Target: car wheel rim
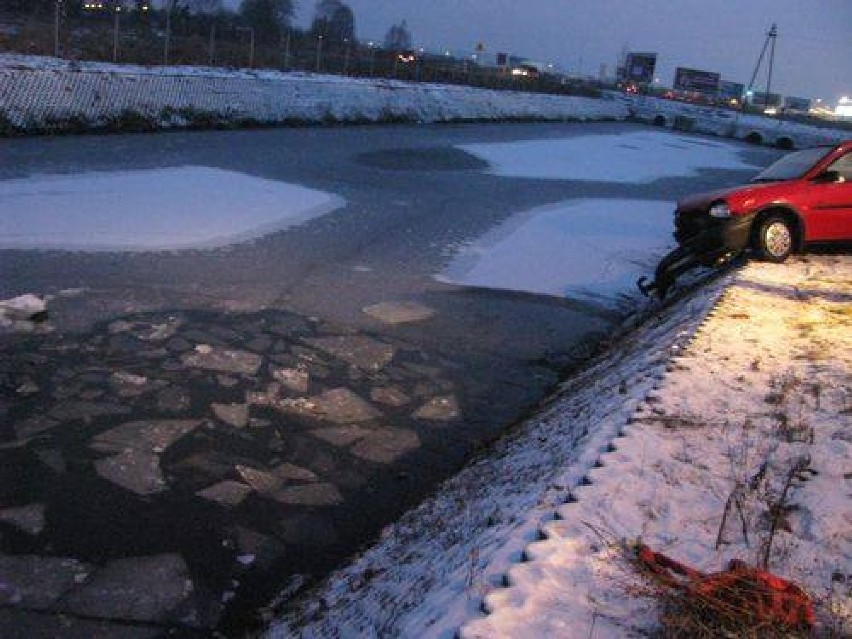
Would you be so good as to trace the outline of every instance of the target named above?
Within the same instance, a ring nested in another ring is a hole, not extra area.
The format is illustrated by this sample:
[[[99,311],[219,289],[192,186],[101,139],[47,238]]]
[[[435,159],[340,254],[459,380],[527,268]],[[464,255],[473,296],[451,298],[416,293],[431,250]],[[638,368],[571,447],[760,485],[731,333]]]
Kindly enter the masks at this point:
[[[779,257],[789,253],[792,245],[792,238],[789,229],[783,222],[774,223],[767,227],[765,235],[765,244],[767,252],[774,257]]]

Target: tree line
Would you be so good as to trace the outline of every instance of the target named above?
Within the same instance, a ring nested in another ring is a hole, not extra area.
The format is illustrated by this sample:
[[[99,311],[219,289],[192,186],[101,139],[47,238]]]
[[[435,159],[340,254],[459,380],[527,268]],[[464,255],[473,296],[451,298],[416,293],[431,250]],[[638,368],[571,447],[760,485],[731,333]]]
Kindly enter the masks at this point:
[[[240,27],[252,29],[254,37],[259,44],[272,44],[280,42],[284,36],[295,33],[323,41],[328,45],[356,42],[355,14],[343,0],[317,0],[313,18],[308,30],[296,29],[293,24],[295,9],[295,0],[242,0],[236,11],[225,7],[222,0],[91,0],[3,0],[1,13],[14,18],[49,19],[59,10],[62,19],[109,19],[118,8],[126,15],[132,15],[143,28],[153,22],[162,23],[168,18],[171,25],[187,33],[208,31],[212,28],[224,32]],[[391,52],[411,49],[411,36],[405,20],[388,28],[383,47]]]

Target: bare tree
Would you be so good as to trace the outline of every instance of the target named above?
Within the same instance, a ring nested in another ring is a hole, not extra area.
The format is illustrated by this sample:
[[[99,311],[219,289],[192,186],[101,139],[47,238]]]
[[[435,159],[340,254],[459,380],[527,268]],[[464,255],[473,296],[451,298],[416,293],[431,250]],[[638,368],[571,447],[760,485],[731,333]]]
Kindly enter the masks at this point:
[[[203,14],[212,15],[222,12],[224,8],[222,0],[183,0],[188,11],[192,14]]]
[[[253,29],[258,39],[267,42],[277,40],[282,32],[290,23],[294,14],[294,0],[242,0],[239,12],[246,24]]]
[[[313,37],[322,36],[329,42],[335,42],[354,41],[355,35],[354,14],[350,7],[339,0],[319,0],[316,5],[315,14],[310,31]]]
[[[410,50],[412,45],[412,39],[410,31],[408,29],[406,21],[402,20],[400,24],[396,24],[390,27],[385,37],[385,48],[391,51],[403,51]]]

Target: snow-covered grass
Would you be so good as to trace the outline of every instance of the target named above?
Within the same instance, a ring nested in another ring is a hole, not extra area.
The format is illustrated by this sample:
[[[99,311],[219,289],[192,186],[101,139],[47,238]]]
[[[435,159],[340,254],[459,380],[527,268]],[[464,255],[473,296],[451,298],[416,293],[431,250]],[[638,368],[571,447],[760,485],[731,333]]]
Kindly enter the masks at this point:
[[[337,196],[296,185],[208,167],[185,166],[171,168],[115,172],[97,172],[66,175],[39,175],[27,178],[0,181],[0,248],[55,248],[93,250],[154,250],[218,246],[270,233],[324,214],[342,206],[345,202]]]
[[[354,122],[426,122],[528,120],[584,120],[623,119],[627,114],[626,106],[613,101],[578,97],[480,89],[472,87],[345,77],[295,72],[214,69],[201,67],[145,67],[96,63],[73,63],[54,59],[0,54],[0,132],[80,131],[103,129],[233,126],[249,124],[314,124]]]
[[[138,65],[85,62],[6,53],[0,55],[0,134],[103,130],[147,130],[159,128],[362,122],[434,122],[524,120],[597,120],[634,118],[671,127],[688,122],[688,129],[719,136],[753,140],[770,145],[803,147],[849,138],[849,132],[648,97],[605,92],[605,100],[511,91],[495,91],[463,86],[420,83],[297,72],[191,66],[147,67]]]
[[[827,256],[800,258],[783,265],[751,264],[667,308],[651,313],[640,327],[612,341],[609,351],[572,379],[544,410],[443,486],[437,494],[384,531],[380,541],[303,600],[269,632],[269,637],[367,637],[504,638],[621,638],[653,631],[659,620],[655,591],[635,570],[622,541],[638,540],[707,572],[722,569],[731,557],[760,565],[769,543],[768,569],[803,586],[813,597],[824,636],[845,636],[852,622],[852,536],[848,473],[852,459],[852,378],[852,314],[852,258]],[[723,522],[726,500],[741,486],[743,513]],[[782,488],[793,466],[805,462],[808,470],[781,502]]]
[[[736,279],[696,338],[686,347],[672,352],[666,376],[638,407],[623,435],[602,458],[602,467],[589,471],[590,486],[577,489],[578,503],[556,509],[562,519],[542,526],[547,539],[526,548],[532,563],[512,568],[508,577],[514,587],[489,594],[486,605],[493,615],[468,624],[461,637],[566,637],[564,622],[569,619],[574,636],[623,637],[655,624],[655,601],[633,596],[642,580],[630,571],[620,540],[639,538],[656,549],[707,572],[722,570],[733,557],[768,569],[803,586],[814,599],[822,636],[846,637],[852,623],[852,589],[848,575],[852,560],[852,509],[848,487],[852,447],[850,375],[852,368],[852,261],[848,258],[811,258],[784,265],[752,264]],[[726,504],[733,495],[740,503],[725,519]],[[784,487],[793,475],[792,489],[784,496]]]

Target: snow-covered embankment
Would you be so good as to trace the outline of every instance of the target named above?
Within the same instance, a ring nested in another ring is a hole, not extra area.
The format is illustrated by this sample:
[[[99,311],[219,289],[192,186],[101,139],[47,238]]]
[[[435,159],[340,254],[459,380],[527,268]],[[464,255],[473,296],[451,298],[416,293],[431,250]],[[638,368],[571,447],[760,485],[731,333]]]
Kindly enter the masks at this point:
[[[232,71],[189,67],[152,68],[88,63],[67,63],[63,61],[16,56],[0,56],[0,133],[63,130],[154,128],[255,124],[493,121],[504,120],[581,120],[624,119],[627,115],[627,106],[610,101],[579,97],[490,90],[461,86],[407,83],[380,79],[360,79],[300,73]]]

